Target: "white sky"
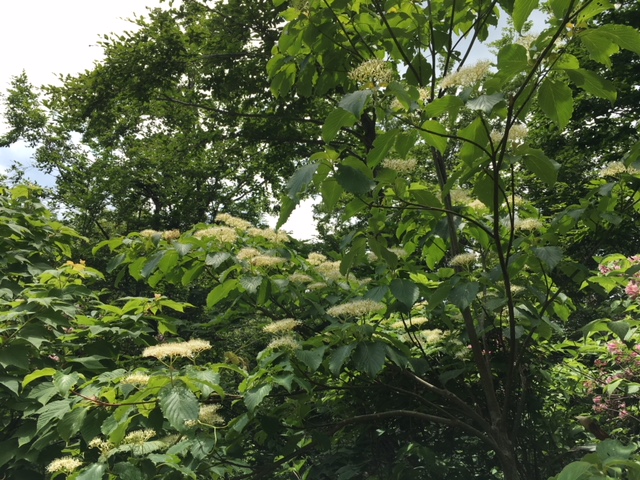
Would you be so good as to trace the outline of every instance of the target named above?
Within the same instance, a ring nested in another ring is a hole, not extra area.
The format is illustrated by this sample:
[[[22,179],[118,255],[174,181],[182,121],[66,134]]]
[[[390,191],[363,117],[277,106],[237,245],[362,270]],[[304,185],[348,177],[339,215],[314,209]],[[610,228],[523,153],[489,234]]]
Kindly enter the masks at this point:
[[[0,0],[0,91],[3,95],[9,86],[11,78],[25,70],[31,83],[36,86],[57,83],[58,75],[75,74],[91,68],[94,62],[102,58],[102,50],[97,44],[104,34],[125,32],[135,27],[125,19],[146,13],[147,7],[163,6],[161,0]],[[45,186],[53,186],[54,180],[29,165],[32,152],[25,144],[17,144],[9,148],[0,148],[0,173],[5,170],[15,161],[21,162],[26,168],[28,177]],[[312,215],[308,203],[306,207],[296,210],[283,229],[292,232],[296,239],[310,239],[316,232],[310,221]],[[0,135],[7,130],[0,116]]]

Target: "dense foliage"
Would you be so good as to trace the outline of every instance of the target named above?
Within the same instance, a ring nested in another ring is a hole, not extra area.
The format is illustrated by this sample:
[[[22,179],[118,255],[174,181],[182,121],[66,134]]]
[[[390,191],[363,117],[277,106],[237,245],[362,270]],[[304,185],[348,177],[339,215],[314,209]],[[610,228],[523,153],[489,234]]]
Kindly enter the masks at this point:
[[[531,145],[527,123],[542,116],[565,133],[582,94],[615,102],[619,92],[595,63],[609,67],[619,49],[640,55],[640,33],[631,26],[604,22],[600,14],[615,7],[604,1],[552,0],[544,4],[522,0],[516,2],[375,0],[275,1],[273,12],[281,10],[280,34],[267,65],[274,102],[328,108],[318,148],[288,181],[279,224],[283,223],[302,196],[313,191],[322,197],[321,207],[348,230],[337,250],[307,253],[288,236],[225,213],[179,231],[170,223],[93,243],[92,258],[72,258],[78,244],[87,240],[55,220],[38,201],[38,190],[24,186],[0,192],[1,379],[3,402],[0,472],[10,478],[68,477],[78,479],[226,478],[545,479],[640,478],[640,462],[634,441],[638,429],[640,374],[637,343],[640,258],[584,239],[602,231],[617,233],[637,215],[639,195],[638,143],[614,164],[589,166],[581,192],[548,209],[532,176],[553,192],[560,166],[551,153]],[[488,40],[490,28],[505,14],[513,21],[514,39],[499,46],[496,61],[471,61],[475,47]],[[549,15],[543,31],[525,36],[527,19],[538,6]],[[29,107],[17,118],[26,125],[48,120]],[[37,101],[26,87],[21,94],[27,106]],[[184,9],[199,8],[200,2],[184,2]],[[585,313],[584,300],[600,308]],[[118,120],[95,116],[112,127]],[[104,273],[94,267],[107,258]]]

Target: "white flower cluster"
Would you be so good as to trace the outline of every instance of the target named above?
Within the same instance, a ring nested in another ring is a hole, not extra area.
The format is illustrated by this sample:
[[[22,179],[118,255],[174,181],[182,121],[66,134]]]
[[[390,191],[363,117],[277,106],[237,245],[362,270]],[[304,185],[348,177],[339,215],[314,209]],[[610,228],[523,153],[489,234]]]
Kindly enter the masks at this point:
[[[449,261],[449,265],[453,267],[463,267],[467,266],[472,265],[476,262],[477,258],[474,253],[462,253],[455,256]]]
[[[385,309],[385,304],[367,299],[362,299],[349,302],[332,307],[327,310],[328,314],[335,317],[361,317],[376,313]]]
[[[267,350],[274,349],[279,349],[281,348],[291,350],[295,350],[300,348],[300,344],[298,342],[293,336],[289,335],[285,335],[277,338],[273,340],[268,344],[266,348]]]
[[[522,144],[528,135],[528,131],[527,127],[523,124],[514,124],[509,131],[507,141],[513,145],[518,145]],[[499,144],[502,140],[504,136],[504,131],[493,130],[490,135],[491,140],[494,145]]]
[[[187,342],[166,343],[145,348],[142,354],[143,357],[153,357],[161,360],[167,357],[173,358],[176,357],[181,357],[192,358],[198,353],[212,348],[208,341],[197,339],[193,339]]]
[[[308,263],[315,266],[319,265],[327,261],[327,257],[325,255],[318,253],[310,253],[307,258]]]
[[[453,87],[467,87],[475,85],[487,75],[491,66],[491,62],[487,61],[481,61],[471,66],[462,68],[455,72],[450,73],[440,80],[439,84],[440,88],[445,89]]]
[[[250,260],[251,265],[258,267],[275,267],[283,264],[287,262],[287,259],[280,257],[271,256],[265,255],[260,255],[252,258]]]
[[[379,87],[385,87],[393,81],[395,76],[393,69],[390,63],[383,60],[373,59],[364,62],[350,72],[349,71],[348,77],[352,80],[368,88]]]
[[[47,472],[52,473],[56,473],[60,472],[67,473],[71,473],[82,465],[82,461],[69,456],[59,458],[52,461],[46,468]]]
[[[278,334],[291,331],[301,324],[301,321],[291,318],[287,318],[285,319],[279,320],[265,326],[263,329],[264,332],[272,334]]]
[[[382,161],[382,166],[391,170],[393,170],[399,173],[403,173],[407,174],[412,173],[416,170],[417,164],[417,160],[413,159],[404,160],[398,159],[386,159]]]
[[[521,220],[517,219],[514,226],[516,230],[531,231],[538,230],[543,228],[543,224],[540,220],[533,218],[527,218]]]
[[[625,166],[622,162],[615,161],[609,163],[598,172],[598,176],[602,178],[607,177],[615,177],[626,173],[627,174],[635,175],[640,173],[639,169],[629,166],[630,167]]]
[[[147,385],[150,379],[150,376],[142,373],[132,373],[120,381],[124,384],[135,385]]]
[[[276,231],[272,229],[262,229],[253,227],[247,229],[247,234],[254,237],[261,237],[266,239],[271,242],[276,243],[287,243],[290,239],[287,233],[280,231]]]
[[[220,213],[215,217],[215,221],[223,223],[228,226],[244,231],[254,226],[249,222],[226,213]]]
[[[230,227],[224,226],[215,226],[209,228],[197,231],[192,235],[196,238],[201,239],[210,238],[214,238],[219,241],[225,243],[234,243],[238,240],[238,235],[235,229]]]

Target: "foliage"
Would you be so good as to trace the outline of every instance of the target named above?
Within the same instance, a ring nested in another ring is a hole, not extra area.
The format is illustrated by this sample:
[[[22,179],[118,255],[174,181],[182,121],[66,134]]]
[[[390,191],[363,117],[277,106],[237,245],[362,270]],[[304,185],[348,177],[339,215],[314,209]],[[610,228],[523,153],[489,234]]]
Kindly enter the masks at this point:
[[[607,2],[552,0],[541,6],[550,15],[545,29],[533,39],[519,36],[537,2],[430,2],[364,0],[291,2],[275,1],[286,22],[267,67],[274,96],[313,99],[339,97],[321,128],[325,146],[290,178],[282,204],[281,225],[306,190],[320,192],[326,213],[340,209],[340,222],[355,227],[341,241],[339,251],[301,255],[282,232],[256,228],[243,219],[219,214],[214,225],[200,224],[182,233],[171,229],[145,230],[99,242],[94,251],[113,255],[105,270],[120,281],[129,276],[158,292],[152,297],[100,295],[102,274],[85,264],[52,259],[57,267],[19,275],[22,260],[7,262],[7,275],[18,278],[0,311],[6,328],[0,358],[6,358],[6,401],[3,475],[41,478],[45,471],[75,478],[204,478],[537,479],[559,473],[557,479],[634,477],[638,468],[634,447],[604,440],[584,459],[565,466],[576,443],[584,440],[583,423],[595,405],[617,410],[616,436],[633,435],[629,421],[637,410],[635,352],[637,297],[636,260],[617,255],[601,260],[608,271],[595,275],[565,251],[566,244],[586,230],[619,226],[636,211],[638,173],[627,165],[621,176],[594,179],[585,195],[563,210],[547,212],[528,200],[522,177],[534,175],[551,188],[558,178],[558,162],[529,143],[526,127],[534,101],[560,131],[572,120],[576,90],[610,100],[617,94],[611,83],[568,51],[575,44],[605,66],[620,48],[639,54],[640,33],[629,26],[598,23],[594,17],[611,7]],[[572,341],[569,321],[577,306],[565,286],[571,282],[602,295],[603,310],[611,314],[587,325],[583,343]],[[496,60],[467,64],[475,44],[487,41],[490,27],[497,23],[498,4],[511,19],[519,37],[499,49]],[[254,333],[232,349],[218,339],[233,330]],[[39,236],[54,224],[49,220],[31,226],[29,235]],[[25,258],[48,250],[27,244]],[[602,370],[594,362],[614,362],[615,371]],[[29,349],[26,356],[7,355],[14,348]],[[33,324],[42,336],[30,337]]]

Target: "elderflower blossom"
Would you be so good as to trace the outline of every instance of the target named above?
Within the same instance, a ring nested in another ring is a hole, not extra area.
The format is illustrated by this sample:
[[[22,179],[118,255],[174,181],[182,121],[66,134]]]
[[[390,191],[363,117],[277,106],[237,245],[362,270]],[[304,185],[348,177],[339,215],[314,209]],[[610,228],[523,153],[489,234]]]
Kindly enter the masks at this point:
[[[247,247],[246,248],[242,248],[236,255],[237,259],[242,260],[249,259],[262,255],[262,252],[255,248]]]
[[[479,200],[477,199],[474,200],[468,204],[468,208],[469,207],[475,210],[482,210],[486,208],[487,208],[485,204]]]
[[[281,257],[277,257],[265,255],[260,255],[250,259],[251,265],[258,267],[273,267],[281,265],[287,262],[287,259]]]
[[[340,261],[335,261],[333,262],[326,262],[321,264],[316,267],[316,269],[326,280],[334,281],[339,279],[343,276],[340,272]]]
[[[327,284],[323,282],[315,282],[307,285],[307,290],[312,291],[322,289],[327,287]]]
[[[530,34],[522,36],[516,40],[516,44],[522,45],[524,47],[528,50],[530,49],[534,41],[537,40],[538,36],[539,35]]]
[[[491,66],[491,62],[487,61],[481,61],[469,67],[464,67],[457,71],[446,75],[439,83],[440,88],[444,89],[452,87],[468,87],[476,84],[487,75]]]
[[[208,405],[203,405],[200,407],[198,420],[202,423],[210,425],[214,425],[224,423],[224,419],[217,413],[221,406],[220,404],[212,404]]]
[[[197,231],[193,235],[194,237],[199,239],[210,238],[214,238],[221,242],[230,243],[234,243],[237,241],[238,237],[236,230],[230,227],[222,226],[215,226],[209,228]]]
[[[514,124],[509,130],[507,141],[513,144],[519,145],[523,143],[528,134],[528,128],[523,124]],[[499,144],[502,140],[504,135],[503,131],[494,130],[490,133],[490,137],[493,144]]]
[[[150,376],[142,373],[133,373],[122,379],[121,383],[125,384],[134,385],[147,385],[150,379]]]
[[[275,334],[279,334],[285,332],[291,331],[301,324],[301,322],[292,318],[288,318],[280,320],[271,323],[262,328],[265,333]]]
[[[167,241],[174,240],[179,238],[181,234],[179,230],[175,229],[171,230],[169,230],[162,232],[162,238]]]
[[[304,274],[296,273],[289,275],[288,280],[293,283],[308,283],[313,282],[313,278],[311,276]]]
[[[631,173],[627,167],[621,162],[614,161],[609,163],[599,171],[598,176],[602,178],[605,177],[614,177],[626,173]]]
[[[418,88],[419,94],[419,98],[421,102],[425,105],[431,101],[431,93],[430,89],[426,88],[420,88],[419,90]]]
[[[156,436],[156,431],[152,429],[146,429],[144,430],[136,430],[132,431],[125,436],[122,442],[123,444],[132,445],[140,445],[146,442],[155,436]]]
[[[220,213],[215,217],[215,221],[223,223],[230,227],[232,227],[243,231],[247,229],[253,227],[251,223],[247,221],[231,215],[226,213]]]
[[[409,328],[419,326],[424,324],[428,322],[428,319],[425,317],[413,317],[408,319],[403,322],[402,320],[395,322],[391,325],[392,328],[397,329],[401,329],[405,327]]]
[[[280,231],[276,231],[272,229],[262,229],[253,227],[247,229],[247,234],[253,237],[261,237],[266,239],[271,242],[276,243],[285,243],[290,240],[289,236],[284,232]]]
[[[367,299],[362,299],[349,302],[332,307],[327,310],[328,314],[335,317],[347,316],[348,317],[361,317],[376,313],[384,309],[385,305],[382,303]]]
[[[146,229],[142,231],[141,230],[140,235],[143,237],[147,238],[151,238],[158,235],[158,236],[163,234],[162,233],[155,230],[150,229]]]
[[[385,159],[382,163],[382,167],[401,173],[409,174],[415,171],[417,166],[417,159],[400,160],[402,159]]]
[[[295,350],[300,348],[300,344],[290,335],[286,335],[277,338],[273,340],[268,344],[266,348],[267,350],[272,349],[277,349],[282,348],[291,350]]]
[[[449,261],[449,265],[453,267],[463,267],[471,265],[475,263],[477,259],[475,253],[462,253],[455,256]]]
[[[369,88],[374,87],[385,87],[393,81],[395,75],[390,63],[379,59],[373,59],[364,62],[350,72],[349,71],[348,77],[352,80]]]
[[[70,473],[74,471],[82,465],[82,461],[69,456],[59,458],[52,461],[46,468],[47,472],[52,473],[62,472],[66,473]]]
[[[103,455],[115,447],[115,445],[109,441],[104,440],[98,437],[96,437],[90,441],[88,445],[89,448],[98,449]]]
[[[404,258],[408,256],[408,254],[404,248],[400,247],[391,247],[393,248],[389,248],[389,251],[396,255],[399,258]]]
[[[472,200],[469,194],[466,190],[462,189],[452,189],[450,193],[451,202],[455,204],[469,204]]]
[[[432,329],[430,330],[422,330],[420,333],[423,339],[428,343],[436,343],[443,339],[443,331],[440,329]]]
[[[540,220],[533,218],[526,218],[528,219],[517,220],[515,223],[515,229],[518,230],[529,231],[538,230],[543,228],[543,224]]]
[[[211,348],[210,342],[198,339],[194,339],[187,342],[166,343],[145,348],[142,354],[143,357],[153,357],[161,360],[167,357],[173,358],[176,357],[180,357],[193,358],[198,353]]]
[[[308,263],[315,266],[319,265],[327,261],[327,257],[326,256],[319,253],[310,253],[307,258]]]

